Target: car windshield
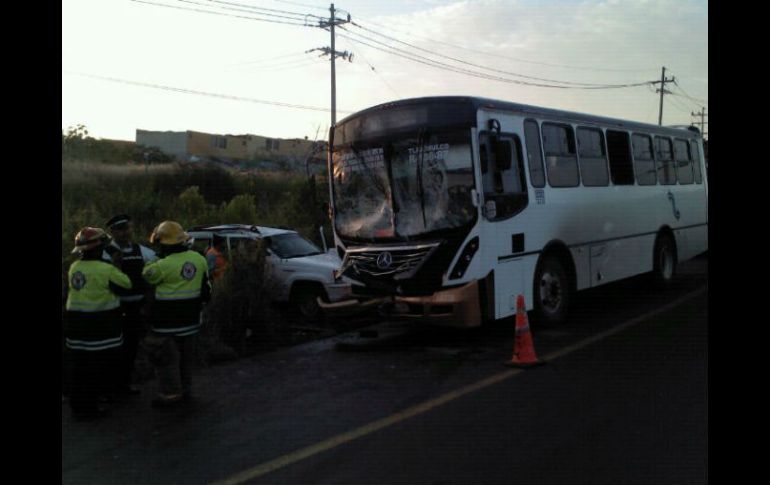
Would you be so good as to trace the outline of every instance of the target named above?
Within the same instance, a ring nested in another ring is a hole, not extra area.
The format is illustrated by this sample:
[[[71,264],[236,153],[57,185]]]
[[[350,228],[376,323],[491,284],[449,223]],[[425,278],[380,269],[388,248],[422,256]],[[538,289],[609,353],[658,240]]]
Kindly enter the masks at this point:
[[[268,238],[270,249],[278,256],[285,259],[292,258],[322,254],[322,251],[314,244],[297,233],[287,233],[274,236]]]

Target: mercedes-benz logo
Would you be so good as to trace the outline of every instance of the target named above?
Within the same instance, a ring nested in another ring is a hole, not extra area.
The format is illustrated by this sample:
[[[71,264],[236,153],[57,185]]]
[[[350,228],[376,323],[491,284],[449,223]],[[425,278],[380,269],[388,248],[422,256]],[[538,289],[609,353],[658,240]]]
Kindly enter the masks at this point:
[[[376,263],[378,268],[383,270],[387,269],[392,265],[393,259],[391,253],[386,251],[381,253],[377,258]]]

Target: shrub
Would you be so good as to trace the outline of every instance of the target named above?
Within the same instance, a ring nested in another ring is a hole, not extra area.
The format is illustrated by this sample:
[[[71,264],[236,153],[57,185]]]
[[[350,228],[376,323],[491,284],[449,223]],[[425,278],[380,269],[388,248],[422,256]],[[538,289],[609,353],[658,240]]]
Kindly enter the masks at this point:
[[[271,278],[265,263],[265,251],[261,241],[245,240],[230,252],[230,258],[227,269],[221,278],[214,283],[211,300],[206,306],[203,313],[203,328],[200,339],[203,360],[208,363],[237,355],[242,355],[255,348],[268,349],[285,342],[285,335],[277,313],[271,306],[269,296],[275,283]],[[246,339],[247,330],[252,335]]]
[[[246,194],[242,194],[236,196],[226,205],[222,211],[220,220],[224,223],[232,223],[255,224],[258,222],[257,212],[253,196]]]
[[[172,209],[172,214],[168,218],[179,222],[185,229],[196,225],[206,223],[209,216],[208,211],[208,207],[197,186],[192,186],[183,191],[177,198]]]

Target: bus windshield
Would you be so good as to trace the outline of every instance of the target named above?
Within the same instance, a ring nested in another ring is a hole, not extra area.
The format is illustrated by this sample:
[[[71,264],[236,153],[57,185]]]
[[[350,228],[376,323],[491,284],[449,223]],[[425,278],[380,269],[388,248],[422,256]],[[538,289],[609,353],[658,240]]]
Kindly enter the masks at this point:
[[[409,134],[370,141],[356,141],[335,148],[332,155],[333,185],[336,229],[340,235],[365,239],[390,238],[407,238],[438,230],[460,227],[474,221],[477,212],[472,202],[471,191],[474,187],[471,151],[471,133],[469,129],[434,131],[421,129]]]

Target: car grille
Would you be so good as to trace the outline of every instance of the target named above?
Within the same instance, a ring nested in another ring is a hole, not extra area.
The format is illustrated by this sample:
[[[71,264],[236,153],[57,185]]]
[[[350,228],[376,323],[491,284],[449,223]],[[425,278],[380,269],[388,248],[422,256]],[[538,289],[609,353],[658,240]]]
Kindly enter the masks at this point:
[[[359,248],[349,248],[346,253],[344,267],[352,267],[356,272],[378,277],[391,276],[395,279],[402,279],[411,277],[422,265],[439,245],[439,242],[416,245],[383,246]],[[390,254],[389,259],[384,253]]]

